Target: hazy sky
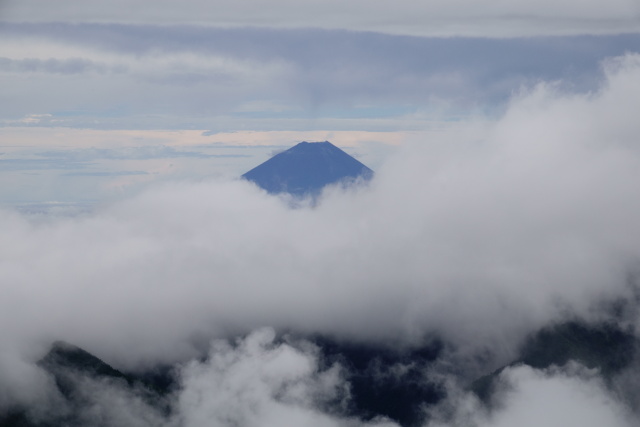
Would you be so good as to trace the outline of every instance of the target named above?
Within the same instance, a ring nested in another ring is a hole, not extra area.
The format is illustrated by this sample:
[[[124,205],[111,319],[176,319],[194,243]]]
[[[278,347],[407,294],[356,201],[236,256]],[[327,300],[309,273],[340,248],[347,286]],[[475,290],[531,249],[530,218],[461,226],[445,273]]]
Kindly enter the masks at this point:
[[[180,387],[169,420],[123,389],[98,382],[86,384],[108,426],[296,425],[327,426],[395,425],[386,419],[363,422],[323,411],[322,399],[338,399],[349,388],[345,367],[322,368],[316,347],[274,340],[276,330],[323,334],[347,340],[415,346],[434,334],[448,343],[447,363],[484,373],[512,360],[524,338],[545,325],[569,319],[610,320],[605,304],[632,299],[640,254],[640,120],[640,4],[636,1],[323,1],[58,1],[0,0],[0,314],[0,411],[22,401],[44,414],[56,410],[51,378],[34,364],[54,339],[82,346],[122,370],[179,361]],[[604,383],[598,372],[574,365],[538,370],[516,365],[499,375],[500,405],[490,411],[452,379],[447,400],[434,412],[429,426],[635,426],[639,419],[625,390],[640,394],[638,385],[616,377],[616,390]],[[377,171],[370,186],[346,191],[329,188],[316,208],[291,209],[288,203],[235,178],[279,150],[303,140],[331,140]],[[194,336],[212,340],[206,358],[194,344]],[[637,309],[622,319],[632,332],[640,323]],[[92,205],[92,212],[74,216],[81,201]],[[38,209],[42,203],[50,215],[24,214]]]
[[[377,169],[394,149],[420,132],[425,140],[470,120],[496,120],[512,96],[543,82],[552,82],[569,94],[595,91],[603,79],[602,66],[610,58],[636,51],[640,43],[640,5],[634,0],[609,2],[564,0],[543,2],[405,1],[272,1],[268,3],[252,1],[63,1],[4,0],[0,2],[0,183],[0,203],[6,205],[43,202],[91,202],[122,197],[158,180],[203,179],[219,176],[235,177],[268,158],[270,153],[304,140],[330,140]]]

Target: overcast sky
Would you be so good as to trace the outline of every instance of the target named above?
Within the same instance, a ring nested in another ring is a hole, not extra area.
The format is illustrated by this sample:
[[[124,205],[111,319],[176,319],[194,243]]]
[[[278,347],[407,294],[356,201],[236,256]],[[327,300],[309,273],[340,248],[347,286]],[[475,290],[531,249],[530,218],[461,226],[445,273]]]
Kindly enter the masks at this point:
[[[43,21],[174,24],[199,24],[221,26],[256,26],[276,28],[314,28],[355,30],[426,36],[496,36],[503,37],[559,34],[564,35],[570,34],[635,32],[639,31],[640,6],[635,0],[612,0],[605,4],[597,0],[546,0],[533,3],[525,0],[491,0],[480,2],[469,0],[431,0],[427,1],[355,0],[347,2],[335,0],[306,0],[302,1],[274,0],[266,4],[258,0],[220,0],[213,2],[202,0],[173,1],[169,0],[154,1],[152,8],[147,0],[82,1],[64,0],[55,3],[45,0],[9,0],[3,2],[3,13],[7,20],[37,22]]]
[[[597,1],[433,1],[272,1],[268,3],[251,1],[72,1],[4,0],[0,2],[0,92],[1,178],[0,202],[5,205],[41,202],[90,202],[121,197],[159,180],[200,179],[218,176],[234,177],[267,159],[271,152],[305,140],[331,140],[375,169],[382,165],[395,148],[420,132],[427,139],[470,120],[494,120],[502,114],[511,97],[544,81],[567,93],[588,93],[602,84],[604,63],[640,47],[640,5],[635,0]]]

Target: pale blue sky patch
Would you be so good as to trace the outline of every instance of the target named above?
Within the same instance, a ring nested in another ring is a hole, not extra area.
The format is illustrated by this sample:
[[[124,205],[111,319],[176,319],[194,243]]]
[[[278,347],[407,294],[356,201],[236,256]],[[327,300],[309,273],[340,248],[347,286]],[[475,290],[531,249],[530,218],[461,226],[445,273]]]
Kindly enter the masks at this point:
[[[114,172],[71,172],[63,174],[63,176],[72,177],[82,177],[80,176],[89,177],[103,177],[126,176],[148,175],[148,172],[140,171],[116,171]]]
[[[68,161],[89,161],[101,159],[106,160],[146,160],[150,159],[189,158],[197,158],[204,159],[218,157],[230,158],[245,157],[249,156],[246,154],[213,154],[204,152],[208,149],[220,147],[200,147],[201,151],[193,151],[179,150],[172,147],[164,146],[145,146],[141,147],[126,147],[114,149],[98,148],[92,148],[65,150],[45,151],[37,153],[37,156],[53,159]]]

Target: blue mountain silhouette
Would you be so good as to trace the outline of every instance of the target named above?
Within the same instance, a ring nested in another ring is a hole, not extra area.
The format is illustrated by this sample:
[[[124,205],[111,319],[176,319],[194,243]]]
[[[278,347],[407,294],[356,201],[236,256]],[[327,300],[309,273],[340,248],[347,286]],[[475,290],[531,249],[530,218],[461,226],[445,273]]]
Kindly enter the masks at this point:
[[[363,164],[339,148],[329,142],[302,142],[287,150],[278,154],[246,173],[241,177],[253,182],[271,194],[288,193],[297,196],[318,195],[326,185],[341,182],[349,182],[361,178],[367,180],[373,176],[373,171]]]

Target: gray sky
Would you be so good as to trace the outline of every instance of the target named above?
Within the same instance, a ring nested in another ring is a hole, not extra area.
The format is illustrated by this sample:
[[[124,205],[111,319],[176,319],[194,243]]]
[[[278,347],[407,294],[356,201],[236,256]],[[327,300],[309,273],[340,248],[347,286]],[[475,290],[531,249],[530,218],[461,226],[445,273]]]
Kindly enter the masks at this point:
[[[1,204],[8,205],[24,203],[94,201],[122,197],[157,181],[239,175],[268,158],[273,148],[258,148],[267,144],[284,148],[306,139],[331,140],[377,169],[394,149],[420,131],[425,139],[468,120],[494,120],[502,114],[512,96],[543,82],[552,82],[567,93],[586,93],[597,89],[603,80],[602,66],[608,59],[638,50],[640,17],[637,2],[619,0],[605,4],[594,1],[514,2],[428,1],[377,2],[273,1],[265,8],[253,2],[163,1],[150,3],[146,1],[4,1],[0,2],[0,153]],[[298,132],[276,142],[278,132]],[[201,138],[183,136],[185,132],[201,132]],[[105,152],[119,149],[118,158]],[[41,128],[56,129],[44,134]]]
[[[612,0],[605,4],[597,0],[546,0],[533,3],[525,0],[491,0],[480,2],[469,0],[432,0],[419,2],[408,0],[395,1],[387,0],[354,0],[346,2],[336,0],[270,1],[267,8],[264,2],[256,0],[230,1],[187,0],[183,1],[163,0],[153,1],[153,8],[147,0],[81,1],[65,0],[52,3],[46,0],[4,0],[2,12],[6,20],[36,22],[48,21],[61,22],[109,22],[168,24],[198,24],[233,27],[259,26],[273,28],[307,28],[342,29],[426,36],[497,36],[502,37],[521,36],[618,33],[623,32],[637,32],[640,28],[640,6],[635,0]]]

